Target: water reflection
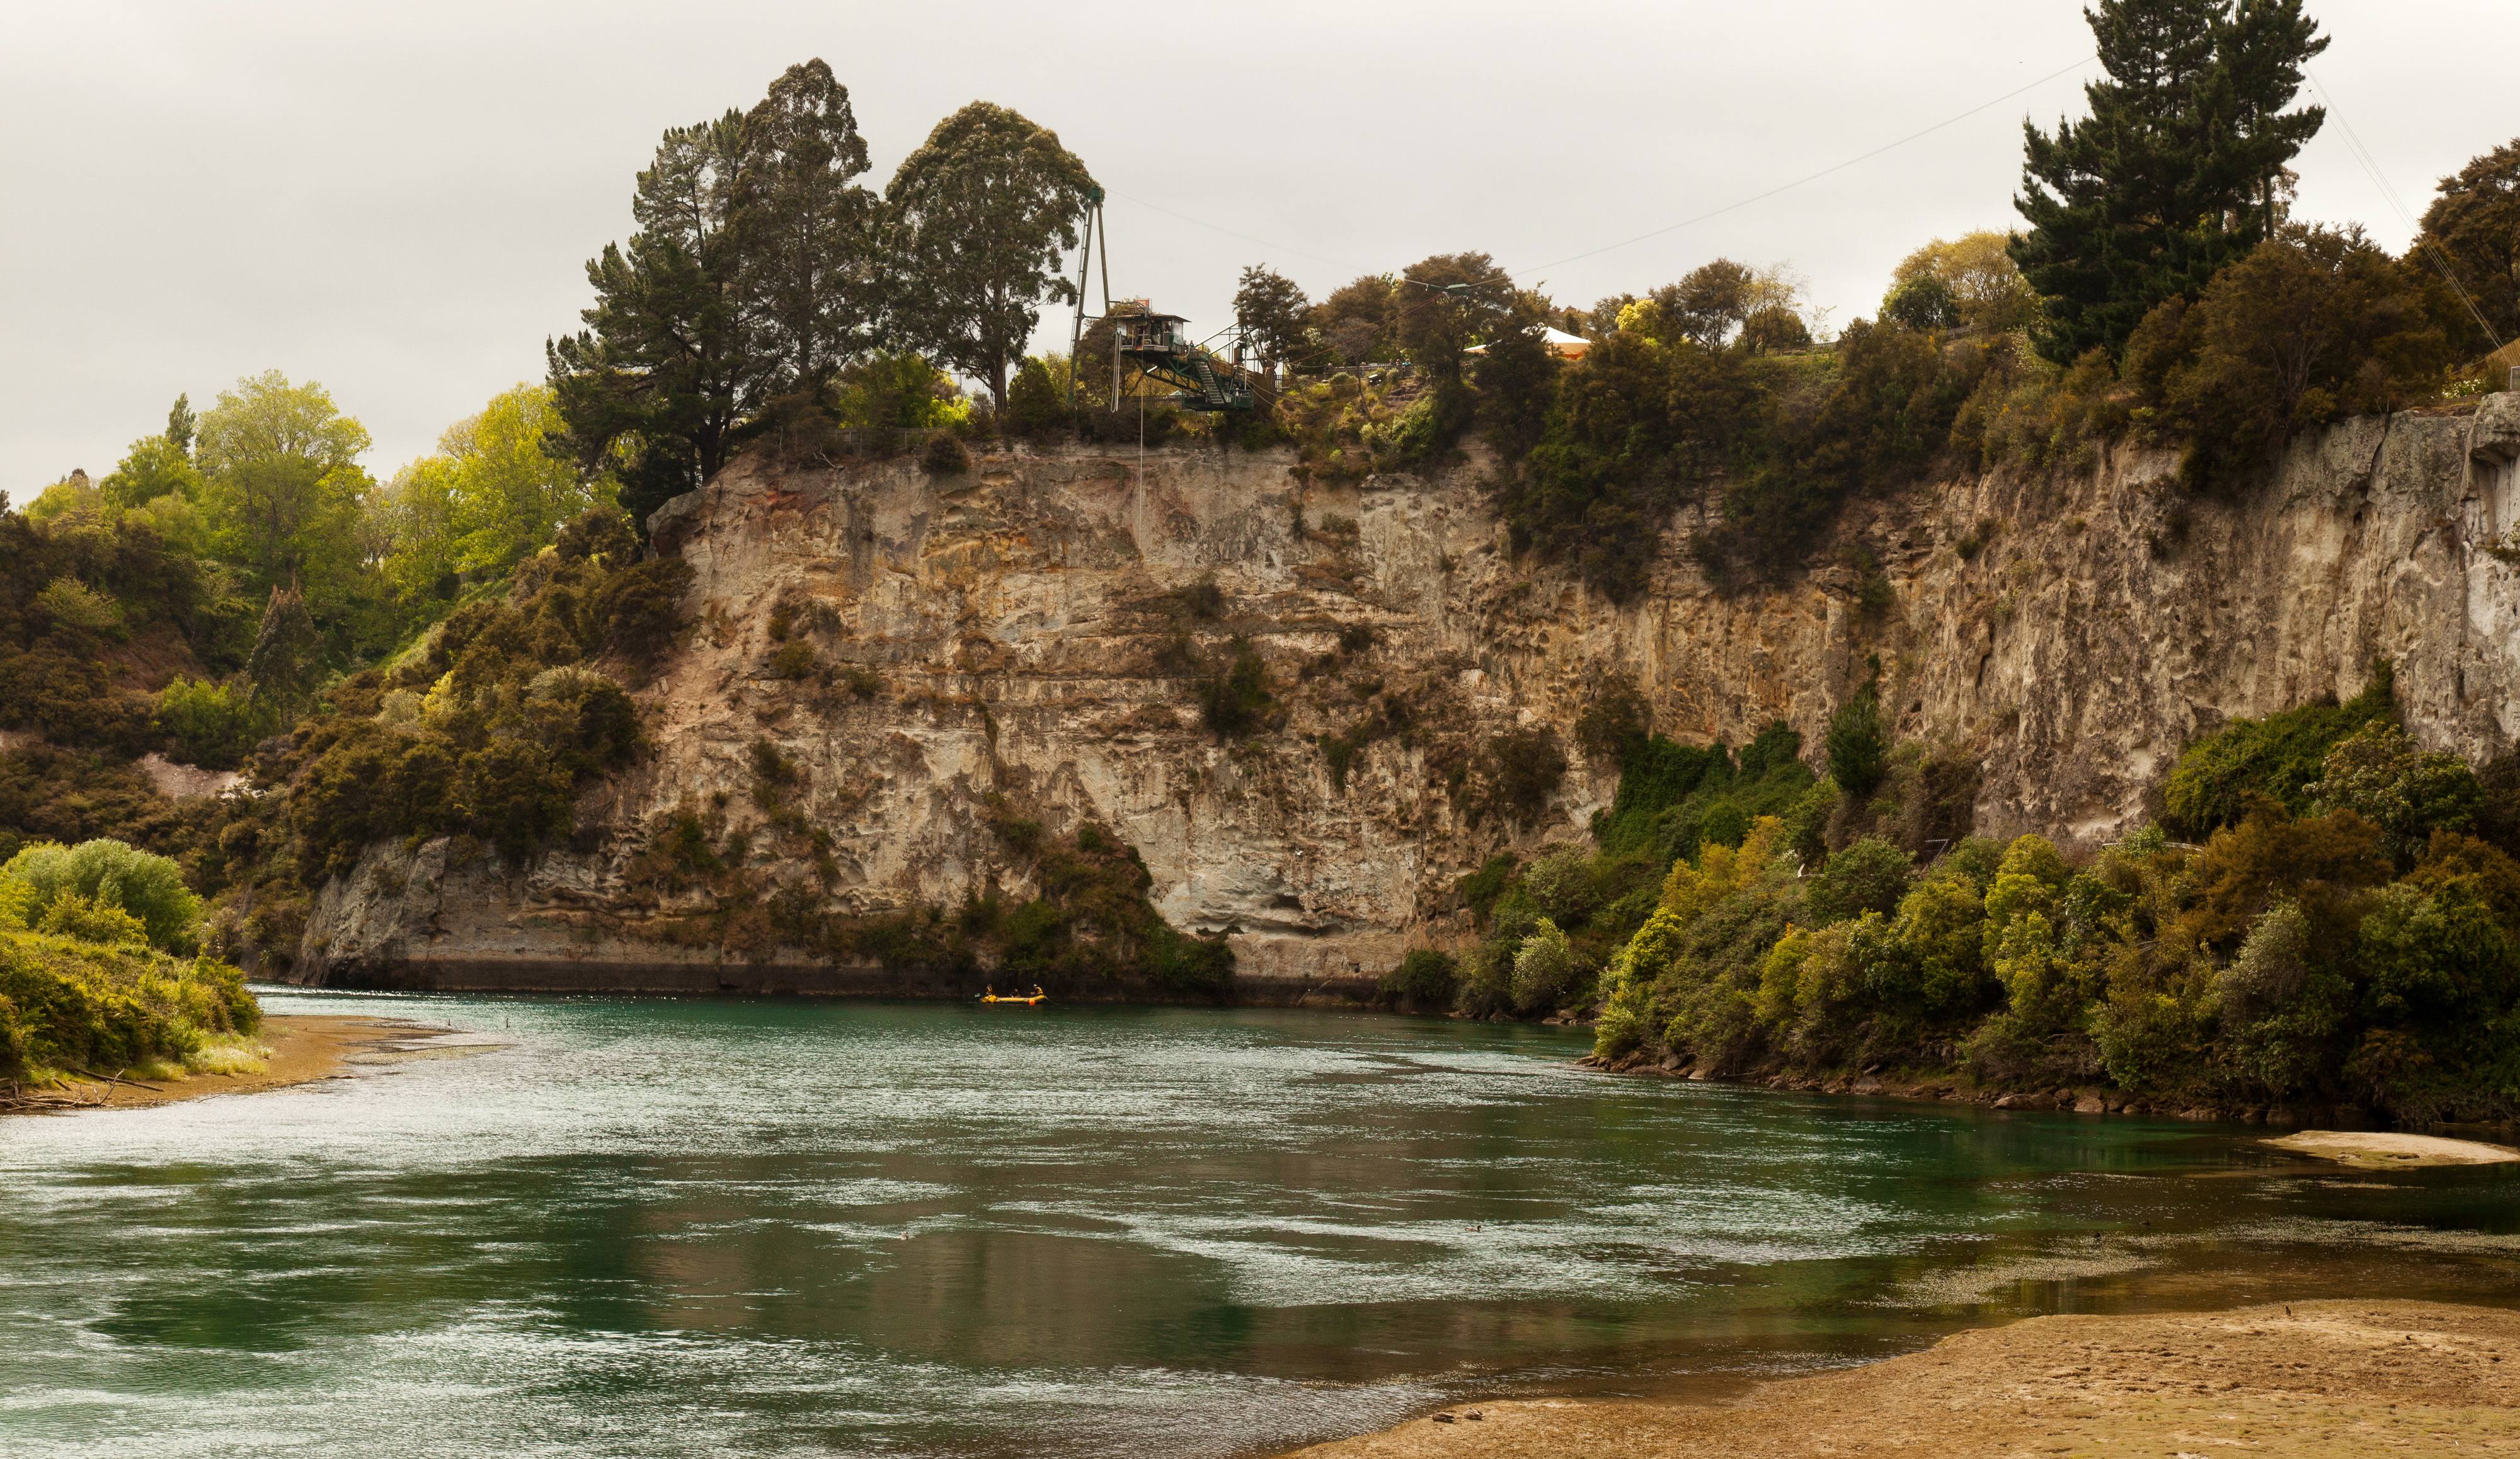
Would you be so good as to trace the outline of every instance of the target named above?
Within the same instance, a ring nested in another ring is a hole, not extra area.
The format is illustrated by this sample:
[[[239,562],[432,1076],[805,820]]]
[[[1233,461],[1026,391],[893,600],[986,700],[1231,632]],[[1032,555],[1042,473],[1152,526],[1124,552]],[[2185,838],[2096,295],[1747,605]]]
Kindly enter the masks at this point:
[[[295,1443],[352,1455],[547,1448],[658,1455],[800,1449],[846,1454],[1232,1454],[1363,1429],[1460,1393],[1538,1389],[1625,1391],[1883,1355],[1963,1322],[2034,1311],[2363,1292],[2504,1301],[2520,1290],[2520,1184],[2503,1169],[2346,1175],[2255,1147],[2240,1130],[1610,1080],[1571,1068],[1581,1036],[1551,1030],[1286,1013],[718,1001],[284,997],[279,1010],[370,1011],[514,1033],[518,1047],[289,1092],[0,1125],[10,1219],[0,1227],[0,1447],[14,1454],[257,1452]]]

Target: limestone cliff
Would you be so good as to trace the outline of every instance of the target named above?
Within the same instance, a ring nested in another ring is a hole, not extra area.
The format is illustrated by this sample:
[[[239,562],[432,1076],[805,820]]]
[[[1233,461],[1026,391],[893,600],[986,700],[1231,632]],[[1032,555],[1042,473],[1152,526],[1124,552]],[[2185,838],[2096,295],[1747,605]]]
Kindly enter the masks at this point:
[[[834,911],[954,906],[986,889],[1023,896],[1029,872],[990,824],[991,794],[1057,830],[1095,819],[1140,849],[1164,916],[1183,929],[1233,929],[1241,999],[1286,1002],[1357,995],[1410,945],[1464,933],[1453,884],[1495,852],[1580,838],[1616,775],[1574,751],[1573,721],[1605,672],[1637,682],[1665,734],[1738,742],[1783,717],[1816,748],[1828,714],[1878,663],[1899,730],[1980,759],[1979,830],[2104,840],[2138,818],[2182,744],[2225,720],[2359,688],[2375,654],[2393,659],[2409,730],[2425,744],[2484,759],[2520,732],[2515,567],[2485,549],[2519,516],[2520,397],[2498,395],[2477,410],[2356,420],[2302,440],[2266,486],[2226,498],[2180,491],[2164,455],[2123,450],[2079,473],[1963,477],[1855,505],[1836,533],[1877,559],[1895,594],[1887,610],[1864,611],[1853,567],[1826,566],[1786,587],[1722,596],[1693,567],[1688,512],[1669,525],[1650,592],[1614,606],[1549,566],[1511,557],[1478,488],[1492,462],[1336,485],[1306,482],[1286,455],[1013,446],[941,477],[909,460],[802,467],[750,456],[656,514],[653,540],[694,565],[693,632],[639,695],[653,752],[583,801],[579,837],[519,869],[440,842],[379,846],[319,899],[296,976],[309,981],[443,987],[964,991],[924,971],[824,964],[788,951],[686,946],[654,935],[673,906],[630,894],[626,872],[676,809],[706,808],[742,833],[756,739],[799,767],[793,807],[828,836]],[[1498,809],[1482,748],[1523,726],[1552,727],[1573,761],[1545,813],[1521,819]],[[1243,640],[1267,666],[1277,701],[1255,733],[1224,740],[1203,726],[1195,693]],[[1357,748],[1340,777],[1318,738],[1345,732],[1372,704],[1396,730]]]

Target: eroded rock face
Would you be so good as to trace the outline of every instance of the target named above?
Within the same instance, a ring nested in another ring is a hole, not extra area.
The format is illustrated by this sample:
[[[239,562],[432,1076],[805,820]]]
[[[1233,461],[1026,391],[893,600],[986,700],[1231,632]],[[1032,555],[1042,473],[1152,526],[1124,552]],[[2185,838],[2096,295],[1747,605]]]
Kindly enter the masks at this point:
[[[1057,833],[1094,819],[1140,849],[1165,917],[1186,930],[1235,929],[1238,997],[1286,1003],[1359,995],[1410,946],[1466,936],[1453,885],[1496,851],[1579,840],[1616,776],[1576,750],[1571,727],[1600,675],[1627,675],[1646,691],[1663,733],[1739,743],[1783,717],[1815,757],[1828,714],[1879,668],[1902,736],[1944,741],[1983,760],[1978,829],[2105,841],[2138,821],[2182,744],[2226,720],[2360,688],[2374,655],[2388,655],[2415,737],[2481,760],[2515,735],[2514,568],[2479,548],[2513,524],[2520,415],[2500,396],[2476,413],[2354,421],[2301,442],[2269,486],[2228,500],[2181,493],[2162,455],[2123,452],[2081,473],[1948,481],[1850,509],[1837,545],[1868,550],[1896,592],[1886,612],[1863,612],[1853,566],[1825,566],[1793,585],[1723,597],[1691,565],[1689,513],[1671,524],[1650,593],[1614,606],[1554,568],[1511,558],[1477,487],[1491,462],[1334,487],[1305,484],[1282,454],[1017,448],[943,477],[904,461],[806,469],[750,457],[656,514],[654,540],[695,566],[694,632],[639,695],[654,752],[581,804],[581,836],[520,870],[453,848],[382,846],[318,901],[297,975],[308,980],[450,987],[778,988],[958,994],[968,979],[659,941],[676,897],[633,885],[638,857],[678,809],[781,845],[750,799],[757,739],[796,764],[790,805],[828,837],[832,911],[867,914],[1033,889],[988,818],[989,795]],[[1546,812],[1519,822],[1493,805],[1480,756],[1500,733],[1537,724],[1558,733],[1571,767]],[[1249,738],[1222,739],[1203,726],[1196,692],[1242,639],[1267,663],[1278,705]],[[1411,730],[1358,748],[1340,785],[1320,743],[1395,701]],[[825,669],[779,678],[778,653],[801,642]],[[803,885],[803,852],[771,868]]]

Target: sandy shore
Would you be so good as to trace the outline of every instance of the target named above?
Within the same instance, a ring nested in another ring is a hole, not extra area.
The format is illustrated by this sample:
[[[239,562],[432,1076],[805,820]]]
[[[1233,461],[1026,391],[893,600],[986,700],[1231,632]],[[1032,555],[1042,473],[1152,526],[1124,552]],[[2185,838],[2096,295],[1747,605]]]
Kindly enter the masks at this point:
[[[146,1107],[219,1094],[251,1092],[312,1082],[341,1074],[353,1055],[413,1037],[413,1026],[364,1017],[329,1015],[268,1015],[256,1037],[272,1053],[261,1073],[227,1075],[193,1075],[181,1079],[145,1081],[155,1088],[73,1080],[66,1089],[58,1085],[50,1092],[67,1094],[92,1107],[116,1108]]]
[[[2308,1130],[2261,1142],[2267,1145],[2364,1169],[2408,1169],[2440,1166],[2464,1166],[2520,1162],[2520,1150],[2482,1142],[2408,1133],[2318,1130]]]
[[[2153,1456],[2188,1459],[2253,1454],[2310,1456],[2520,1454],[2520,1312],[2424,1303],[2333,1301],[2243,1307],[2220,1312],[2132,1316],[2048,1316],[1952,1336],[1926,1350],[1878,1364],[1765,1384],[1729,1405],[1552,1399],[1455,1405],[1450,1424],[1423,1417],[1385,1433],[1300,1449],[1301,1459],[1394,1459],[1461,1455],[1522,1459],[1613,1455],[1628,1459],[1714,1459],[1899,1454],[1953,1459],[2003,1456]]]

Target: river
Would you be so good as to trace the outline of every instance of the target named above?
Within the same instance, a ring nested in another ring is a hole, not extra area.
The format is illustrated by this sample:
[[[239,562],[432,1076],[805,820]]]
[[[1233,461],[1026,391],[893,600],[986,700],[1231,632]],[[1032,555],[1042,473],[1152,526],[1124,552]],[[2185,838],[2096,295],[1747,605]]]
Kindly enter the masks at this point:
[[[1818,1096],[1598,1075],[1572,1066],[1589,1041],[1574,1030],[1282,1011],[743,1000],[370,996],[265,992],[268,1010],[405,1017],[488,1038],[298,1089],[0,1124],[0,1449],[14,1456],[371,1455],[1242,1455],[1377,1428],[1433,1404],[1488,1393],[1697,1390],[1912,1349],[1958,1326],[2030,1313],[2358,1293],[2520,1303],[2520,1181],[2511,1167],[2353,1175],[2262,1151],[2246,1128]]]

